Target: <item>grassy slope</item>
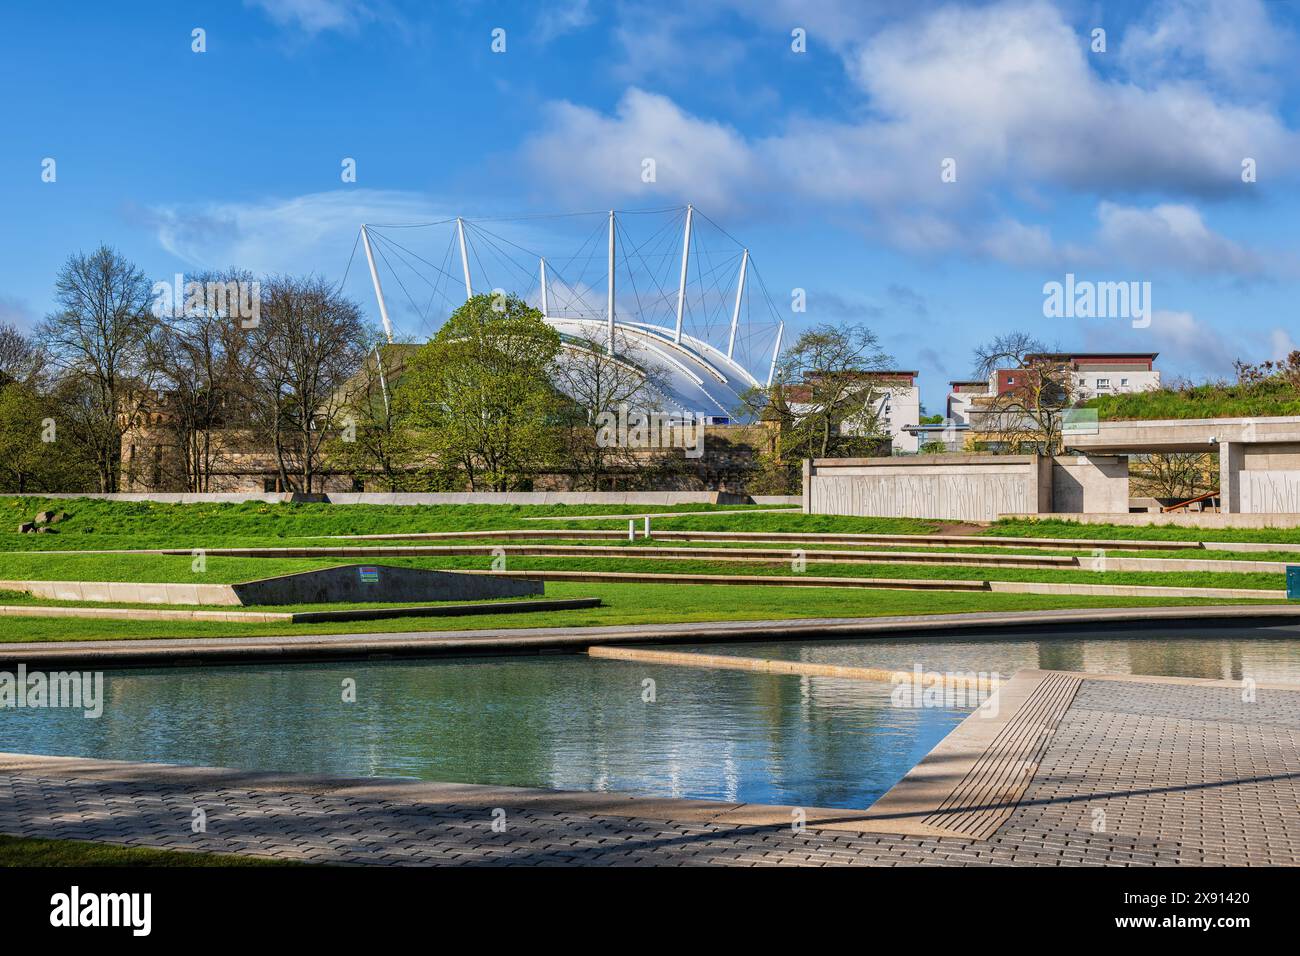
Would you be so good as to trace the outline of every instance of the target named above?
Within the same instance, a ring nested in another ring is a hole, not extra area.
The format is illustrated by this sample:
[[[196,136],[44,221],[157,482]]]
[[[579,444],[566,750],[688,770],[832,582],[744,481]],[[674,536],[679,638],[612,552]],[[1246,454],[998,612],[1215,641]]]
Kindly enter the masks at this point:
[[[1056,518],[1041,519],[1007,519],[999,521],[981,533],[982,535],[1008,537],[1048,537],[1095,540],[1113,539],[1120,540],[1200,541],[1282,543],[1300,543],[1300,528],[1216,529],[1148,525],[1138,526],[1095,524],[1087,524]]]
[[[148,866],[153,867],[274,866],[301,865],[292,862],[254,857],[119,846],[92,842],[19,837],[0,835],[0,866],[17,867]]]
[[[298,558],[207,558],[207,570],[199,575],[192,571],[190,557],[150,555],[50,555],[0,554],[0,580],[87,580],[196,583],[231,583],[349,562],[338,559]],[[1283,574],[1252,572],[1101,572],[1084,569],[1046,569],[986,567],[955,567],[914,564],[854,564],[808,562],[805,573],[812,576],[964,580],[982,580],[1277,589],[1286,587]],[[510,555],[506,570],[557,570],[644,573],[743,575],[789,575],[794,573],[789,562],[771,563],[627,557],[519,557]],[[494,558],[488,555],[377,558],[378,565],[442,569],[489,569]]]
[[[0,630],[0,642],[187,637],[205,637],[507,629],[534,627],[567,627],[707,621],[774,620],[807,617],[862,617],[988,611],[1044,610],[1063,608],[1158,606],[1171,604],[1168,599],[1069,595],[1065,596],[976,592],[930,592],[829,588],[778,588],[751,586],[600,584],[549,582],[547,597],[570,598],[600,595],[604,607],[534,614],[486,615],[469,618],[422,618],[298,625],[213,622],[117,621],[26,618],[5,619]],[[1251,602],[1210,599],[1178,599],[1178,605],[1239,604]]]
[[[1300,415],[1300,397],[1293,388],[1276,381],[1249,386],[1220,384],[1205,384],[1183,389],[1163,389],[1097,397],[1087,403],[1088,407],[1096,408],[1100,420],[1156,420],[1225,417],[1256,417]]]

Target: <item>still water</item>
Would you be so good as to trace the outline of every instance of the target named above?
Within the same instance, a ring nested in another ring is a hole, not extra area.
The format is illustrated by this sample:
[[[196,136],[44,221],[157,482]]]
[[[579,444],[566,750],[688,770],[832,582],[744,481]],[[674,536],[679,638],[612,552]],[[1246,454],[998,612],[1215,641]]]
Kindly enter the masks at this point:
[[[891,706],[889,684],[663,666],[557,656],[106,671],[104,716],[90,720],[71,710],[0,710],[0,750],[268,770],[383,776],[831,807],[865,808],[886,791],[969,712],[956,709],[904,709]],[[1300,680],[1300,641],[1293,630],[1273,629],[1155,636],[1115,633],[1079,638],[1061,636],[752,644],[675,649],[910,669],[999,672],[1006,677],[1023,666],[1125,673]],[[346,679],[356,681],[356,703],[342,700]]]

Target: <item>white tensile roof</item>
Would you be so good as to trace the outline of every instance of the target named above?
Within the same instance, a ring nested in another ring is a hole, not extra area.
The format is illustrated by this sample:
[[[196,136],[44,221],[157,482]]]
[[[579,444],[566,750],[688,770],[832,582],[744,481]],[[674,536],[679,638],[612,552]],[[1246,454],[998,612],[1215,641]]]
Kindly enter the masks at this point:
[[[659,411],[667,415],[695,418],[736,420],[743,417],[740,410],[744,393],[759,384],[746,369],[714,346],[685,334],[675,343],[673,330],[650,324],[619,322],[615,325],[616,357],[640,369],[653,370],[652,376],[661,399]],[[574,348],[576,339],[599,344],[608,341],[608,326],[604,320],[547,316],[546,321],[565,338],[567,347]]]

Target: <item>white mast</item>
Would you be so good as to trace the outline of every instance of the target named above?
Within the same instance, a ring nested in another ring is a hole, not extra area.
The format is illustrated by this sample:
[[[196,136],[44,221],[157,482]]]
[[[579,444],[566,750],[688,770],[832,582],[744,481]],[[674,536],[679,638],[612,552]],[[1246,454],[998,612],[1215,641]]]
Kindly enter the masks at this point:
[[[540,265],[541,312],[542,311],[543,318],[549,317],[546,266],[546,260],[542,256],[539,261]]]
[[[473,297],[470,270],[468,261],[463,219],[457,216],[457,227],[460,252],[462,260],[463,271],[467,300]]]
[[[746,247],[743,252],[739,274],[739,278],[730,330],[727,352],[727,359],[733,358],[734,347],[745,284],[748,258],[748,251]]]
[[[393,333],[382,290],[381,282],[376,266],[372,250],[367,227],[363,224],[361,231],[363,242],[382,323],[387,340],[391,344],[393,340]]]
[[[608,264],[607,319],[607,353],[612,355],[614,351],[615,293],[615,213],[612,208],[609,213]]]
[[[682,335],[684,306],[688,266],[693,208],[689,203],[686,212],[679,289],[676,312],[676,321],[674,341],[680,343]]]
[[[391,415],[390,403],[381,354],[377,345],[374,350],[385,409],[386,416]]]
[[[780,351],[784,328],[784,320],[779,325],[768,376],[765,387],[770,388],[773,380]]]

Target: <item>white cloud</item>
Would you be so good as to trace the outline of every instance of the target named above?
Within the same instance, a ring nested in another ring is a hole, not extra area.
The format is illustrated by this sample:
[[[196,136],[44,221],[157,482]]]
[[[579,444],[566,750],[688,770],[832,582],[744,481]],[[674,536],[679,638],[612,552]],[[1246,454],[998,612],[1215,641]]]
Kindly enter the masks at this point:
[[[1132,77],[1141,82],[1160,76],[1208,74],[1217,80],[1258,97],[1269,95],[1269,85],[1261,76],[1264,71],[1283,62],[1294,47],[1294,35],[1273,21],[1261,0],[1166,0],[1153,6],[1148,16],[1128,26],[1117,51],[1119,62]]]
[[[580,195],[662,197],[690,199],[717,209],[728,206],[753,183],[755,171],[751,152],[740,135],[728,126],[694,117],[681,110],[670,99],[634,88],[628,90],[611,116],[568,102],[550,104],[544,132],[525,143],[525,156],[550,187]],[[655,183],[644,183],[642,175],[646,159],[654,161]]]
[[[1125,263],[1137,268],[1174,268],[1196,274],[1225,274],[1248,278],[1263,276],[1266,270],[1265,263],[1258,254],[1209,229],[1196,209],[1186,204],[1163,204],[1148,208],[1125,206],[1103,201],[1099,207],[1100,226],[1097,240],[1100,254],[1113,262]]]
[[[282,27],[295,27],[310,35],[327,31],[352,32],[375,15],[373,8],[362,0],[245,0],[246,5],[261,9],[273,22]]]
[[[195,269],[237,266],[259,273],[341,273],[362,223],[432,221],[448,217],[427,198],[411,193],[375,190],[342,190],[286,198],[276,198],[258,202],[219,202],[182,206],[153,207],[150,211],[159,244]]]
[[[993,190],[1035,194],[1055,187],[1089,195],[1155,192],[1180,199],[1230,196],[1245,188],[1240,179],[1242,157],[1250,156],[1279,176],[1295,169],[1300,138],[1269,109],[1232,103],[1184,80],[1144,85],[1105,77],[1094,69],[1084,38],[1056,8],[1040,0],[1009,0],[983,8],[946,6],[885,27],[857,43],[852,33],[837,36],[849,72],[862,98],[863,118],[848,122],[793,116],[776,135],[747,137],[730,127],[688,112],[663,96],[632,87],[610,114],[565,102],[551,106],[546,131],[525,144],[525,154],[550,187],[623,196],[651,193],[640,182],[640,160],[657,158],[660,190],[715,206],[753,206],[774,197],[864,208],[889,240],[904,250],[964,250],[1014,264],[1037,265],[1061,255],[1047,229],[1010,218],[987,204]],[[1165,248],[1192,252],[1222,272],[1259,273],[1258,257],[1205,229],[1193,207],[1172,202],[1147,215]],[[1142,224],[1117,211],[1109,227],[1114,241],[1123,240]],[[844,5],[826,2],[815,13],[829,23],[841,22]],[[956,161],[957,182],[941,182],[940,163],[949,157]]]
[[[536,38],[539,43],[547,43],[556,38],[589,26],[596,19],[590,9],[590,0],[567,0],[560,2],[551,1],[539,12],[536,23]]]

